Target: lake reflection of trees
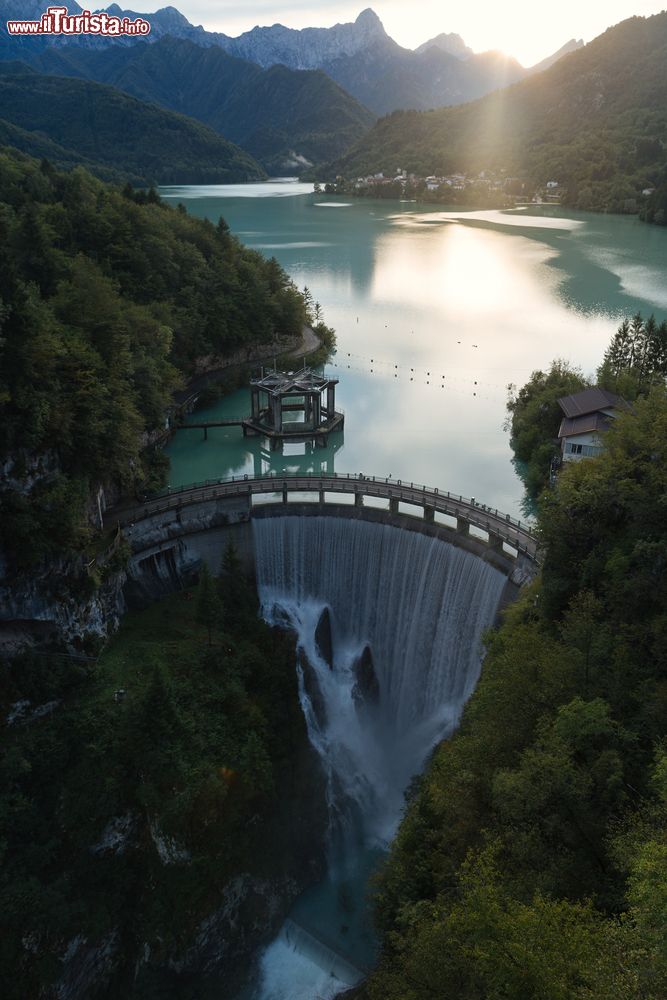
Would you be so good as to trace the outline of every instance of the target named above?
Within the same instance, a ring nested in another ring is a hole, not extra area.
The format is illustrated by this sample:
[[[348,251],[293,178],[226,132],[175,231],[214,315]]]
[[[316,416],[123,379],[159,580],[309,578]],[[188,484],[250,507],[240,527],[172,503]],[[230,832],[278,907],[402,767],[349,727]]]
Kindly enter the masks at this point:
[[[291,443],[283,443],[282,448],[272,451],[263,442],[253,453],[255,477],[272,473],[286,475],[318,475],[333,474],[335,470],[335,456],[344,443],[344,431],[330,434],[326,447],[318,446],[315,442]]]

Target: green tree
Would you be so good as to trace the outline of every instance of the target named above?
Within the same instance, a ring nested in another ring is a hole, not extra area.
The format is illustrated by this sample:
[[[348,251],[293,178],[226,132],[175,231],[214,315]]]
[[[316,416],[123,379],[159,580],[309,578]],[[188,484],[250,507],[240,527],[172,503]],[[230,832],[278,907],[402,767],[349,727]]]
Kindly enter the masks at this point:
[[[629,399],[635,399],[638,395],[647,393],[653,385],[664,385],[667,374],[667,321],[658,324],[653,314],[645,322],[638,312],[631,320],[626,319],[622,322],[607,349],[597,373],[600,385]]]
[[[274,788],[274,781],[271,760],[267,752],[264,742],[261,737],[256,731],[252,730],[248,734],[240,755],[240,768],[246,782],[252,794],[266,795]]]
[[[223,619],[223,609],[222,600],[216,582],[211,573],[206,562],[203,562],[201,567],[196,600],[196,621],[206,627],[208,636],[208,646],[212,644],[212,631],[221,627]]]
[[[504,828],[511,832],[505,844],[507,867],[519,874],[523,864],[532,872],[540,872],[538,885],[543,891],[565,895],[571,898],[594,893],[604,896],[607,890],[609,863],[602,845],[609,820],[619,813],[625,801],[623,762],[623,742],[627,737],[610,716],[609,706],[599,698],[587,703],[578,697],[559,709],[555,720],[540,724],[535,744],[522,752],[518,768],[497,771],[493,786],[494,802]],[[518,875],[519,888],[523,879]]]
[[[547,483],[552,460],[558,453],[557,433],[563,416],[557,399],[584,389],[587,384],[581,371],[571,368],[567,361],[558,360],[553,362],[548,372],[534,371],[527,384],[518,390],[513,384],[508,387],[509,397],[506,406],[508,413],[506,427],[510,433],[510,442],[516,458],[526,469],[522,473],[529,496],[535,498]]]
[[[219,579],[219,588],[225,611],[226,620],[236,627],[241,627],[244,623],[256,618],[257,614],[257,600],[255,591],[244,570],[242,562],[234,543],[230,541],[226,547],[223,555],[221,575]]]
[[[591,904],[553,900],[538,893],[525,901],[513,897],[504,887],[501,857],[495,844],[480,852],[471,852],[459,873],[453,904],[444,897],[432,904],[416,906],[403,914],[404,934],[392,935],[390,952],[363,992],[372,1000],[433,1000],[449,996],[493,1000],[628,1000],[636,981],[633,970],[624,967],[625,951],[619,930],[609,926]]]
[[[84,555],[91,536],[87,516],[91,492],[102,486],[133,493],[159,489],[165,482],[165,466],[144,450],[147,439],[162,427],[174,391],[187,379],[202,356],[225,355],[244,346],[250,354],[277,335],[293,336],[302,330],[306,302],[278,263],[242,246],[222,220],[216,226],[165,206],[154,191],[120,190],[101,184],[80,167],[64,174],[8,150],[0,154],[0,361],[0,458],[13,463],[12,478],[23,479],[25,488],[5,490],[0,498],[3,516],[0,531],[13,571],[26,570],[60,549],[59,555]],[[26,474],[31,460],[42,475]],[[63,501],[68,491],[74,502]]]

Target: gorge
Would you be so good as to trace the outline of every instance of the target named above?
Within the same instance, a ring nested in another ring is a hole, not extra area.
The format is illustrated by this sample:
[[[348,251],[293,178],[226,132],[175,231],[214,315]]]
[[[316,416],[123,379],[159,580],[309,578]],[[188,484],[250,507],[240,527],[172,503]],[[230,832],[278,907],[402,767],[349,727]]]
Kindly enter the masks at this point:
[[[534,574],[532,556],[511,554],[498,538],[495,546],[470,534],[468,522],[459,520],[459,530],[416,515],[342,503],[346,494],[320,493],[330,502],[282,502],[281,494],[259,494],[260,504],[248,504],[248,492],[257,482],[242,480],[236,484],[237,497],[215,497],[215,486],[174,493],[122,514],[125,533],[133,549],[125,593],[144,603],[191,579],[204,559],[215,569],[230,541],[256,579],[262,615],[267,622],[296,633],[299,694],[311,743],[320,759],[328,816],[326,879],[297,900],[279,936],[261,958],[258,983],[241,996],[294,998],[333,994],[345,984],[356,983],[373,963],[376,946],[366,899],[368,876],[389,845],[403,809],[405,789],[437,742],[451,733],[480,673],[482,631],[493,623],[500,607]],[[369,479],[353,484],[371,495],[383,487]],[[331,489],[339,484],[326,479],[310,483]],[[511,531],[519,530],[503,517],[497,519]],[[267,490],[279,484],[270,479],[260,484]],[[478,520],[490,516],[480,506]]]
[[[305,934],[283,933],[264,955],[259,997],[332,995],[343,985],[357,982],[374,960],[372,924],[366,906],[366,880],[373,856],[386,851],[401,816],[404,792],[437,741],[450,734],[477,679],[481,660],[481,632],[493,622],[505,581],[504,576],[477,557],[433,538],[383,525],[337,519],[287,517],[256,520],[253,525],[262,612],[267,621],[292,627],[298,635],[300,694],[310,738],[322,761],[329,815],[328,847],[329,881],[296,905],[293,917]],[[288,981],[280,983],[286,948],[310,961],[293,962]],[[330,642],[318,642],[324,614],[330,625]]]
[[[176,937],[182,929],[166,906],[156,917],[151,892],[180,898],[191,882],[208,889],[221,870],[203,865],[201,855],[190,867],[183,852],[194,851],[200,838],[225,829],[230,852],[251,844],[256,859],[263,860],[263,814],[257,805],[267,777],[263,716],[270,719],[274,695],[272,632],[259,656],[243,650],[243,631],[260,626],[247,617],[229,643],[223,630],[206,639],[205,625],[194,626],[196,657],[167,628],[188,612],[188,592],[204,562],[217,574],[232,539],[245,566],[256,574],[265,619],[288,627],[296,641],[301,731],[320,754],[327,802],[329,864],[334,875],[321,885],[321,895],[305,894],[263,956],[254,993],[294,997],[295,977],[303,980],[304,996],[324,990],[319,961],[343,983],[371,964],[373,945],[358,900],[366,871],[393,835],[407,780],[419,771],[433,744],[457,724],[464,700],[477,681],[481,631],[496,620],[497,609],[529,575],[499,530],[518,530],[515,521],[500,517],[496,508],[521,515],[521,487],[501,428],[507,380],[523,381],[531,368],[551,358],[556,337],[560,349],[591,367],[601,354],[619,312],[665,310],[662,282],[664,233],[647,233],[634,220],[591,217],[585,214],[418,212],[411,205],[361,206],[290,190],[289,184],[252,187],[228,199],[218,189],[171,190],[193,213],[217,220],[222,205],[232,227],[258,249],[274,252],[338,326],[338,354],[330,362],[340,372],[347,435],[326,449],[275,454],[223,427],[203,439],[200,430],[178,429],[167,450],[171,459],[170,493],[147,504],[135,505],[121,519],[129,551],[124,601],[162,616],[154,627],[161,656],[176,661],[174,697],[158,678],[141,701],[155,650],[141,654],[138,635],[119,653],[96,702],[77,718],[89,750],[77,756],[75,744],[63,755],[58,739],[70,740],[68,707],[23,733],[63,781],[102,789],[89,818],[69,790],[69,811],[55,808],[51,820],[73,824],[67,830],[90,869],[90,848],[102,842],[109,813],[137,777],[133,744],[123,744],[127,729],[142,748],[151,771],[156,746],[168,756],[159,783],[160,827],[152,792],[139,773],[135,814],[152,818],[142,828],[149,891],[126,898],[147,900],[150,919],[133,923],[124,944],[156,944],[166,926]],[[584,694],[591,702],[558,715],[555,734],[559,754],[565,739],[586,741],[596,754],[600,733],[609,734],[614,754],[623,737],[595,701],[609,696],[615,715],[631,728],[635,702],[648,717],[652,711],[645,678],[653,654],[644,648],[636,666],[638,697],[625,698],[627,661],[640,648],[644,633],[622,647],[591,650],[585,644],[590,619],[598,627],[597,601],[584,593],[572,610],[565,607],[576,586],[561,580],[576,571],[563,557],[555,584],[553,562],[544,592],[565,620],[540,639],[555,661],[526,641],[546,614],[532,589],[508,611],[516,629],[510,654],[511,693],[496,698],[492,723],[471,749],[469,725],[437,752],[420,793],[411,787],[404,833],[399,833],[394,858],[426,830],[436,847],[433,863],[419,854],[403,867],[392,864],[380,906],[383,931],[392,928],[392,907],[398,911],[405,899],[421,920],[425,912],[437,919],[428,866],[444,869],[484,828],[490,802],[500,813],[509,804],[536,800],[521,793],[505,800],[502,791],[518,778],[510,769],[533,737],[539,714]],[[613,514],[603,507],[574,530],[564,511],[551,524],[552,552],[563,548],[563,538],[577,556]],[[555,874],[546,887],[558,897],[582,880],[592,894],[605,890],[585,843],[569,826],[564,840],[581,861],[563,890]],[[223,225],[199,227],[181,213],[173,213],[183,231],[191,232],[207,248],[229,245],[238,259],[259,269],[259,259],[242,253]],[[659,598],[661,549],[648,537],[639,565],[645,603]],[[480,684],[494,685],[506,628],[490,637],[491,650]],[[253,824],[223,827],[229,807],[248,794]],[[115,868],[143,877],[142,865],[105,857],[95,877],[103,884]],[[205,783],[189,744],[214,736]],[[149,727],[151,704],[163,704],[171,730],[169,741]],[[459,760],[454,794],[437,788],[446,760]],[[11,787],[25,788],[30,778],[19,754],[11,757]],[[242,390],[208,408],[233,413],[247,412]],[[613,773],[605,786],[612,819],[625,786]],[[267,769],[281,780],[289,779],[290,757],[284,747]],[[298,472],[310,497],[290,493],[284,501],[282,479]],[[498,756],[505,770],[490,789],[499,742],[515,739],[515,752]],[[432,483],[418,508],[412,488],[387,473]],[[612,475],[579,509],[632,480]],[[281,897],[283,910],[270,909],[272,934],[298,890],[293,885]],[[123,217],[139,219],[139,205],[128,195],[113,204]],[[612,553],[609,563],[622,581],[633,552]],[[251,477],[266,483],[269,503],[246,495]],[[464,501],[445,493],[447,485],[471,494],[464,511],[443,509]],[[438,837],[455,839],[468,822],[470,836],[437,854]],[[76,959],[75,932],[52,960]],[[541,715],[536,754],[553,750]],[[235,497],[214,496],[220,480],[235,477]],[[194,503],[178,501],[180,488],[196,479]],[[651,412],[644,422],[659,443],[660,413]],[[637,765],[627,764],[628,785],[644,789]],[[525,852],[535,843],[538,862],[563,852],[540,851],[538,840],[523,841]],[[71,324],[79,318],[58,300],[58,318]],[[184,788],[193,787],[191,810],[180,816]],[[602,781],[613,755],[603,755],[594,775]],[[122,768],[106,769],[111,752],[123,751]],[[173,214],[148,208],[165,230]],[[148,950],[157,971],[164,972],[159,947]],[[359,864],[347,865],[343,848],[351,843]],[[183,597],[154,602],[187,583]],[[580,744],[562,767],[578,766]],[[102,198],[83,203],[92,219]],[[208,712],[188,700],[196,688]],[[628,593],[615,602],[637,610]],[[583,811],[597,838],[599,821]],[[76,460],[83,433],[69,447]],[[615,523],[607,534],[613,545],[620,529]],[[60,903],[75,928],[77,913]],[[104,252],[104,233],[97,238],[96,253]],[[662,454],[652,438],[648,455]],[[538,783],[546,796],[555,782]],[[127,329],[138,330],[135,310]],[[24,962],[24,935],[16,942]],[[293,295],[286,284],[285,313]],[[294,685],[294,651],[288,667]]]
[[[247,479],[180,490],[117,513],[132,549],[125,593],[143,604],[194,578],[204,560],[215,570],[231,542],[257,584],[262,616],[269,623],[296,633],[299,694],[311,743],[320,759],[328,813],[327,878],[297,900],[280,934],[261,959],[258,984],[241,996],[266,998],[329,995],[358,980],[374,962],[375,942],[366,899],[368,875],[388,848],[403,809],[405,789],[437,742],[452,732],[480,673],[482,631],[493,623],[499,610],[535,573],[535,545],[528,529],[484,506],[436,491],[414,490],[424,509],[397,500],[411,495],[411,487],[369,477],[323,477]],[[385,510],[366,504],[389,494]],[[507,547],[501,532],[522,548]]]

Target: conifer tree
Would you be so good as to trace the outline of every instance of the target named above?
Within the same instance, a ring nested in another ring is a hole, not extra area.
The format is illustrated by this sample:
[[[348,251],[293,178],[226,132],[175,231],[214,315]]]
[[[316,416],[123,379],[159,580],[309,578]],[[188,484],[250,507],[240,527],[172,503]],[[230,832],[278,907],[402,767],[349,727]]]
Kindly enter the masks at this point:
[[[204,562],[201,569],[197,595],[196,616],[197,622],[207,627],[208,645],[212,645],[212,630],[221,625],[223,614],[222,602],[214,579],[207,564]]]

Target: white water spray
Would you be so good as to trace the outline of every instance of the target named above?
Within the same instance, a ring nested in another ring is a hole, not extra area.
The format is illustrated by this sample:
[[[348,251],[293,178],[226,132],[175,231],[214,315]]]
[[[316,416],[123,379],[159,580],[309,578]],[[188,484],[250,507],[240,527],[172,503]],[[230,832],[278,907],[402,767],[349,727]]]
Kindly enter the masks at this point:
[[[298,634],[300,696],[311,743],[320,756],[326,777],[330,821],[329,866],[341,879],[354,870],[358,854],[369,848],[388,846],[400,819],[404,791],[411,777],[420,771],[435,743],[452,732],[477,681],[481,662],[481,632],[493,622],[505,581],[504,575],[476,556],[436,538],[391,526],[358,520],[316,516],[298,517],[287,516],[253,520],[258,588],[263,617],[270,623],[290,625]],[[307,947],[310,928],[300,938],[288,924],[262,958],[262,983],[256,995],[263,1000],[321,996],[323,966],[328,963]],[[333,657],[329,664],[315,637],[325,608],[329,612]],[[286,993],[283,983],[291,952],[294,976]]]

